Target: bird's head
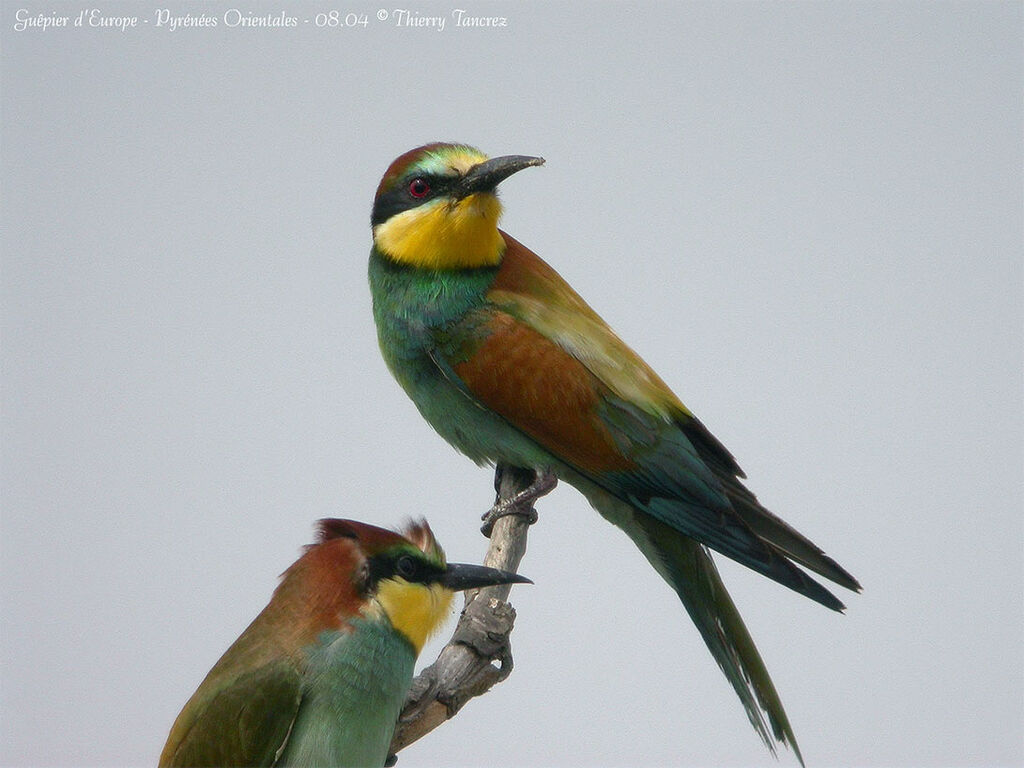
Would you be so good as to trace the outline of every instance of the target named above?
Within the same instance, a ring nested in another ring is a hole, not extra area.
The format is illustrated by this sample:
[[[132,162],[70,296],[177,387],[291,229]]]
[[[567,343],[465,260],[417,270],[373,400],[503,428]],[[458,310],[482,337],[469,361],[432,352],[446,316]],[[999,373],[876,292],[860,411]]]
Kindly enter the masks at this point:
[[[418,655],[427,639],[438,629],[448,615],[454,591],[508,583],[531,583],[528,579],[517,574],[481,566],[445,562],[445,555],[425,520],[410,523],[399,533],[352,520],[326,519],[319,523],[319,541],[310,548],[310,554],[317,549],[333,550],[350,569],[353,592],[358,601],[353,608],[366,619],[387,621],[411,643]]]
[[[497,185],[515,172],[545,162],[542,158],[515,155],[489,158],[474,147],[459,144],[431,143],[406,152],[391,163],[377,189],[371,219],[375,247],[380,253],[394,261],[425,269],[465,269],[498,265],[506,247],[497,227],[502,209],[496,194]]]

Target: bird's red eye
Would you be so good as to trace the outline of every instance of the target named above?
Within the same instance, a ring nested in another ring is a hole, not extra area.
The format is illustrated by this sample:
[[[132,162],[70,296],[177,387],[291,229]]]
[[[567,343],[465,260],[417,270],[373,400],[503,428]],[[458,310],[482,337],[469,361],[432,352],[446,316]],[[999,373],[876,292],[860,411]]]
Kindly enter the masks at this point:
[[[424,198],[430,191],[430,186],[428,182],[422,178],[414,178],[409,185],[409,193],[416,198]]]

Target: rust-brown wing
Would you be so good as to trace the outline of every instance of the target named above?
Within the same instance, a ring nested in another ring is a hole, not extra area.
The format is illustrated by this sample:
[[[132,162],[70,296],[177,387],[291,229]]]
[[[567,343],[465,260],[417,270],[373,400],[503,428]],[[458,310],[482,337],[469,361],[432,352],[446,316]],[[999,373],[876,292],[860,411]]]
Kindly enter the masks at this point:
[[[623,455],[611,431],[600,415],[604,386],[583,364],[551,340],[509,314],[493,309],[480,311],[466,325],[474,336],[471,340],[461,339],[461,346],[470,352],[449,364],[461,387],[477,400],[558,457],[589,474],[634,468],[631,460]]]

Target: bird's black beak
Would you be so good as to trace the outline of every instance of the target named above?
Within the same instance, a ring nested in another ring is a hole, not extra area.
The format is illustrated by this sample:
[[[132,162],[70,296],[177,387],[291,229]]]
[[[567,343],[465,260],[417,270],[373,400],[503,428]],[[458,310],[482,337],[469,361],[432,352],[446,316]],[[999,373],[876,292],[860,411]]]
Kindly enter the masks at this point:
[[[474,166],[457,182],[455,192],[456,198],[462,198],[474,193],[482,191],[493,191],[499,183],[511,175],[528,167],[541,165],[545,162],[543,158],[526,156],[513,155],[493,158]]]
[[[453,591],[458,591],[502,584],[521,583],[533,583],[530,579],[515,573],[483,566],[455,563],[448,563],[445,573],[438,579],[439,583]]]

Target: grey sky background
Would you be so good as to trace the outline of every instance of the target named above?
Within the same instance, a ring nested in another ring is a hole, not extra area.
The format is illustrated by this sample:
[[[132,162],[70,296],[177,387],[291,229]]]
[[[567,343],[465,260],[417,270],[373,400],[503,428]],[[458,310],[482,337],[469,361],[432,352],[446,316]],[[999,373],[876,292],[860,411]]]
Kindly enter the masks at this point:
[[[419,13],[446,16],[446,30],[395,27],[392,5],[287,5],[297,29],[225,29],[228,8],[278,13],[285,5],[2,3],[2,536],[0,540],[0,764],[16,766],[153,765],[174,717],[210,667],[262,607],[321,516],[348,516],[388,526],[425,514],[452,559],[478,561],[485,549],[476,518],[492,501],[490,473],[453,452],[419,417],[379,360],[366,280],[370,204],[378,178],[395,155],[431,139],[466,141],[491,154],[538,154],[548,161],[504,183],[505,228],[558,269],[735,453],[758,497],[859,576],[866,589],[840,617],[719,557],[725,579],[770,669],[810,766],[1010,766],[1024,762],[1022,503],[1022,16],[1020,3],[417,4]],[[543,501],[523,569],[537,586],[516,589],[513,677],[401,757],[400,765],[773,765],[674,595],[626,540],[566,485]],[[85,6],[140,16],[139,29],[13,30],[18,9],[74,16]],[[221,17],[217,29],[155,29],[155,8]],[[368,15],[366,28],[317,29],[315,15],[332,9]],[[452,9],[508,18],[506,29],[453,29]]]

